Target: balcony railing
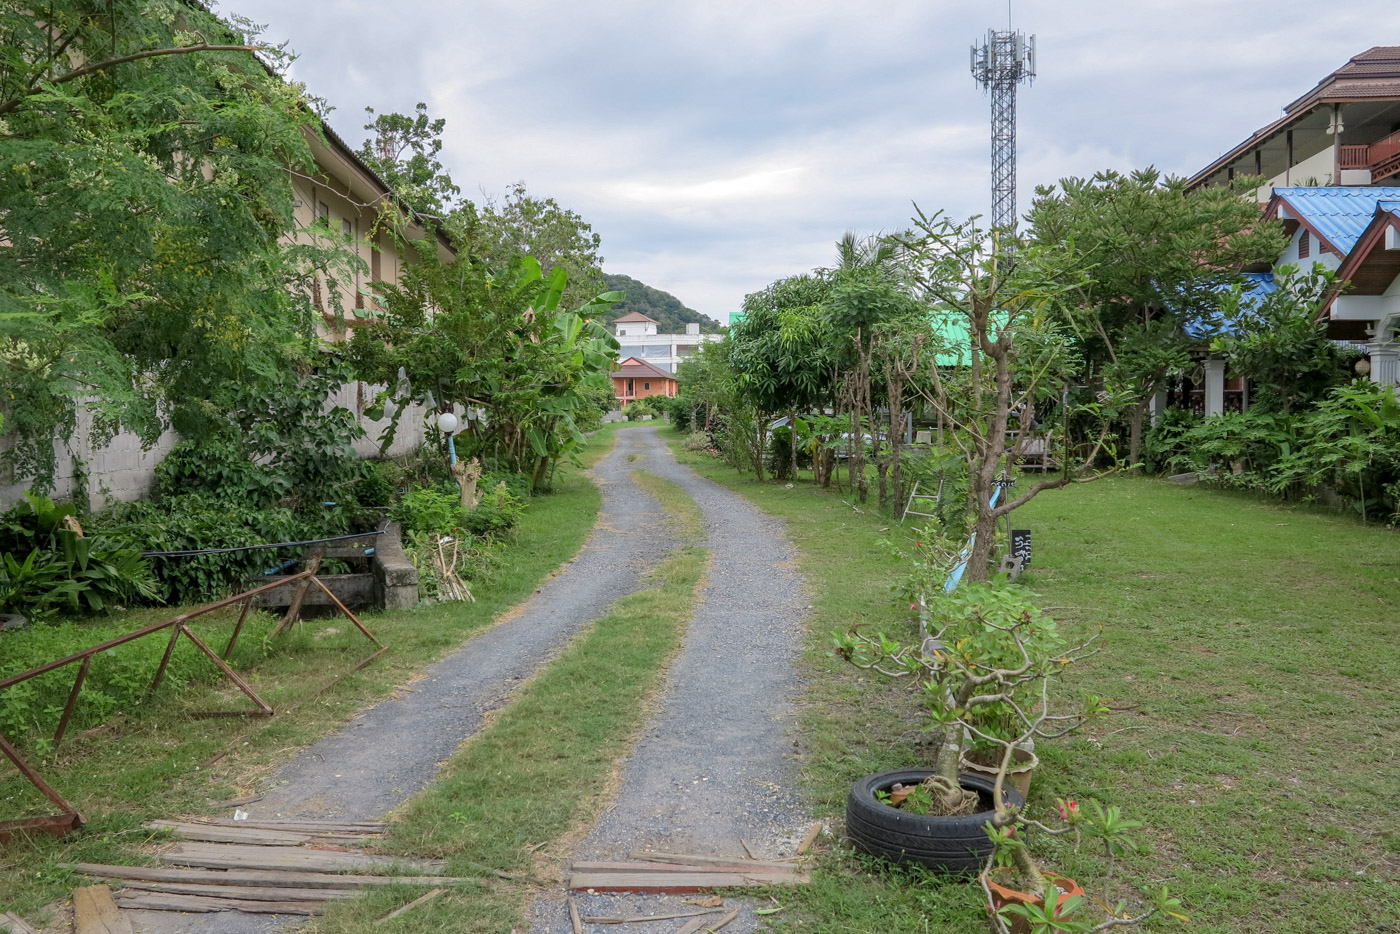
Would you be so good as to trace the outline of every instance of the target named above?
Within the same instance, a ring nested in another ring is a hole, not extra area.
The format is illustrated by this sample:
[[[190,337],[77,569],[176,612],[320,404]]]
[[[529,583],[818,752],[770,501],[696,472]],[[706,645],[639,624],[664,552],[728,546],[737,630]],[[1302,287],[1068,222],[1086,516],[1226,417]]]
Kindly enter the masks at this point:
[[[1368,145],[1345,145],[1340,147],[1339,156],[1341,169],[1370,169],[1373,183],[1391,175],[1400,174],[1400,130]]]

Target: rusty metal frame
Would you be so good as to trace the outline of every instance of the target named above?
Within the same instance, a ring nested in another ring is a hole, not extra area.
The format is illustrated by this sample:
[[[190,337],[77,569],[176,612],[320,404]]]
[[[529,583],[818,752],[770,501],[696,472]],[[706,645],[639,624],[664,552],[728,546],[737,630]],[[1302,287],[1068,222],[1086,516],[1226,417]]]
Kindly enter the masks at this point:
[[[361,670],[388,649],[335,595],[317,576],[320,559],[309,560],[306,570],[114,638],[46,664],[0,680],[0,691],[77,662],[79,667],[54,735],[53,744],[56,749],[66,732],[94,655],[169,628],[170,637],[147,694],[153,693],[160,685],[181,635],[186,637],[219,668],[223,675],[254,703],[256,709],[249,711],[216,711],[197,713],[193,716],[274,716],[274,710],[227,663],[241,632],[255,597],[290,583],[300,582],[293,604],[269,637],[282,633],[299,618],[302,600],[311,586],[319,586],[336,606],[377,648],[374,653],[357,663],[353,670]],[[84,821],[75,808],[53,789],[1,734],[0,750],[29,782],[62,811],[58,815],[0,822],[0,843],[6,842],[15,832],[38,831],[63,836],[81,827]],[[193,619],[238,603],[243,604],[235,626],[221,657],[186,625]]]

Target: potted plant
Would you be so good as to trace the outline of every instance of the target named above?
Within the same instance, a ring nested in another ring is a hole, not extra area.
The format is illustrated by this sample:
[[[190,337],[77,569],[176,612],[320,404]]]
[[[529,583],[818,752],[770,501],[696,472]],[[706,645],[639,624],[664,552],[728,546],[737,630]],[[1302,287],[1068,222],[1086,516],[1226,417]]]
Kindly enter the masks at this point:
[[[1025,750],[1033,739],[1064,735],[1107,708],[1099,698],[1087,695],[1079,712],[1052,714],[1048,683],[1075,661],[1092,654],[1097,636],[1079,645],[1067,646],[1050,618],[1042,614],[1023,589],[1002,583],[973,583],[932,599],[915,598],[910,607],[919,613],[921,640],[909,644],[856,629],[835,636],[835,652],[856,666],[918,683],[926,706],[927,731],[942,731],[932,768],[871,775],[856,783],[848,800],[847,833],[862,849],[899,861],[917,862],[945,872],[976,873],[994,849],[982,828],[989,822],[1001,828],[1013,825],[1025,798],[1007,781],[1019,750]],[[989,770],[979,775],[963,770],[964,754],[974,742],[990,753]],[[923,791],[895,805],[885,798],[895,787],[917,783]]]

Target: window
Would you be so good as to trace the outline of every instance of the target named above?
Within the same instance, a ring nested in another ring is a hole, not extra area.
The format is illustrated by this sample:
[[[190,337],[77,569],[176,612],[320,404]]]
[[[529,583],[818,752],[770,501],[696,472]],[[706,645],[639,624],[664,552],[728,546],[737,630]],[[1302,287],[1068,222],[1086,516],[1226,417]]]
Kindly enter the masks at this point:
[[[643,383],[643,391],[650,391],[650,382],[648,381]]]
[[[342,229],[343,233],[347,239],[352,239],[354,234],[352,222],[347,219],[342,219]]]
[[[324,202],[318,202],[317,209],[316,220],[329,227],[329,222],[330,210],[328,205]]]
[[[1298,255],[1300,259],[1308,258],[1311,252],[1310,231],[1304,230],[1300,235],[1298,243]]]
[[[632,378],[627,379],[627,383],[626,396],[631,396],[635,395],[634,382]]]
[[[666,357],[670,356],[670,344],[658,344],[656,345],[644,345],[641,349],[641,355],[644,357]]]

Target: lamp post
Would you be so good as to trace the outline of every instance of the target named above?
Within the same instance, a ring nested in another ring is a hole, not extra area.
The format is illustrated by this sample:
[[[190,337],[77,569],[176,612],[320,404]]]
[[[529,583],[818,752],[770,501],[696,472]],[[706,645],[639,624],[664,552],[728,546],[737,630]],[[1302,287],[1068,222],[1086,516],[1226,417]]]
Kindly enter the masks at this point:
[[[447,435],[449,446],[450,464],[455,465],[457,461],[455,452],[454,435],[459,425],[458,417],[452,411],[444,411],[437,417],[436,424],[439,430]]]

